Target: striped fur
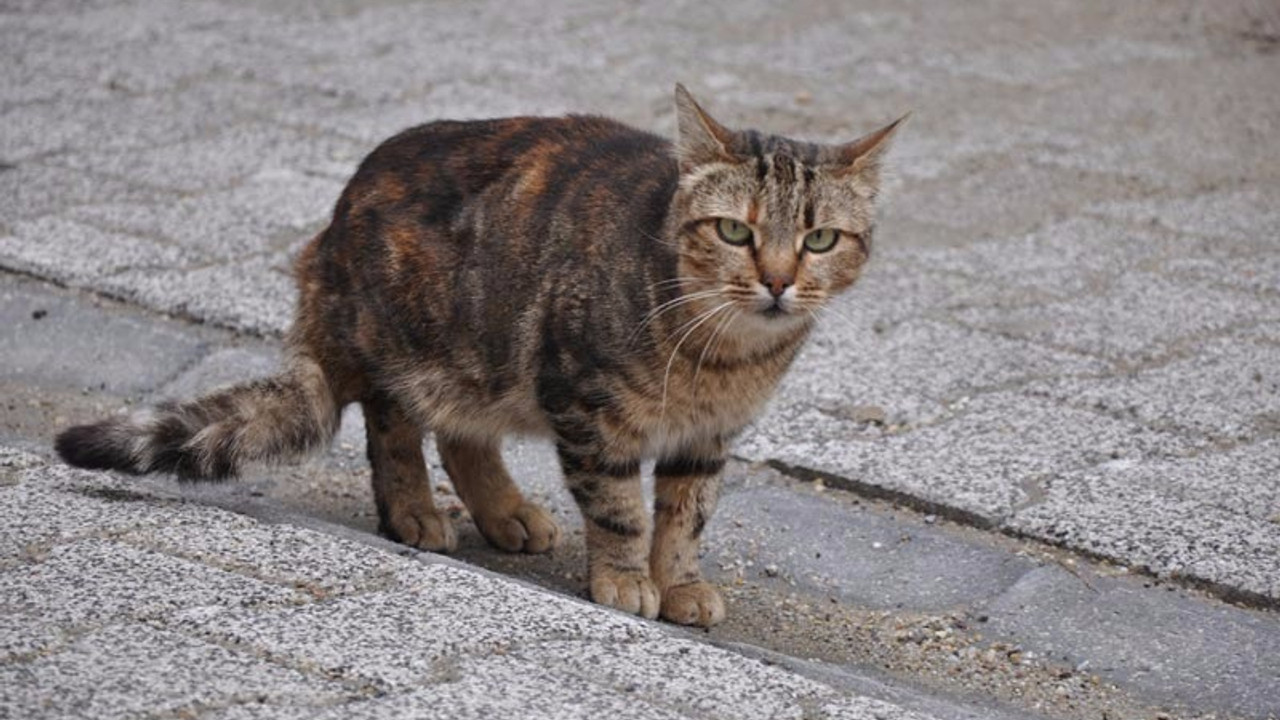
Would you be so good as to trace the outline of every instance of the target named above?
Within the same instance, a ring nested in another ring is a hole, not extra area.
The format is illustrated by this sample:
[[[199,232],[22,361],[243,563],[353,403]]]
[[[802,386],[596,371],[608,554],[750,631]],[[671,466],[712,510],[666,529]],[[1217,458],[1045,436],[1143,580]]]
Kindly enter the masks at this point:
[[[336,203],[331,224],[306,247],[296,262],[301,301],[287,343],[295,360],[282,375],[131,417],[70,429],[58,438],[58,451],[72,464],[211,480],[232,475],[249,462],[291,457],[329,441],[343,405],[364,404],[375,495],[384,533],[427,550],[450,550],[456,541],[449,521],[434,507],[420,442],[423,432],[435,432],[447,471],[485,538],[507,551],[543,552],[556,545],[561,533],[550,515],[523,497],[501,461],[500,439],[511,433],[545,435],[555,442],[570,490],[586,519],[591,593],[597,601],[650,617],[710,626],[724,617],[723,601],[697,570],[697,543],[712,513],[728,444],[759,411],[802,346],[822,305],[856,280],[869,254],[880,159],[896,123],[845,146],[826,146],[725,129],[677,87],[678,141],[674,143],[601,117],[526,118],[427,124],[394,136],[366,158]],[[657,457],[657,502],[651,518],[639,486],[640,461]],[[720,217],[749,225],[753,242],[732,246],[716,233]],[[821,254],[804,249],[805,233],[823,227],[840,230],[840,241]]]

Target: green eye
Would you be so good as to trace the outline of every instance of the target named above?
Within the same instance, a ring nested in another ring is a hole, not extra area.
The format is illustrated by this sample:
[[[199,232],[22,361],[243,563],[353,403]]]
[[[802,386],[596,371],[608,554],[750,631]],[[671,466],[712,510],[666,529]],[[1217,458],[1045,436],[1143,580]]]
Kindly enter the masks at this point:
[[[805,236],[803,241],[805,249],[813,253],[823,253],[833,248],[839,237],[839,231],[831,228],[822,228],[810,232]]]
[[[731,245],[738,246],[742,246],[751,242],[753,233],[751,229],[745,224],[738,221],[726,218],[722,218],[716,221],[716,230],[721,240]]]

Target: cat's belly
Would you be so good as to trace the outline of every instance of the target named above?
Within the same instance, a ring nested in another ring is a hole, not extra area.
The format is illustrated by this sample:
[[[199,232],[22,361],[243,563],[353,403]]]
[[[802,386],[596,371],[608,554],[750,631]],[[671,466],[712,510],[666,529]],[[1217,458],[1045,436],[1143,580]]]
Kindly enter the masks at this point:
[[[496,395],[456,382],[452,378],[432,373],[421,373],[403,383],[398,394],[400,401],[423,426],[432,430],[469,437],[492,438],[510,434],[552,436],[553,432],[545,414],[538,405],[534,391],[531,386],[520,386]]]

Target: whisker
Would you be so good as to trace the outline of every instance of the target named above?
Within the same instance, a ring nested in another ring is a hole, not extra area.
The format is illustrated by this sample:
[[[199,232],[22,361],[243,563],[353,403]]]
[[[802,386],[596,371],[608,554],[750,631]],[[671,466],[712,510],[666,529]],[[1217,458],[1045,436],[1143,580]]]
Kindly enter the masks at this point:
[[[656,282],[649,285],[648,288],[658,288],[686,282],[698,282],[701,278],[689,277],[675,277]]]
[[[734,308],[733,312],[728,313],[722,321],[714,327],[712,332],[705,345],[703,350],[699,356],[692,383],[693,387],[693,396],[696,398],[698,386],[698,379],[701,367],[713,342],[717,340],[723,330],[737,318],[741,311]]]
[[[862,329],[855,320],[832,307],[828,305],[824,305],[816,307],[816,310],[823,315],[814,315],[815,320],[825,319],[827,316],[844,323],[849,330],[857,331]],[[810,311],[811,315],[814,312]]]
[[[698,292],[680,296],[664,303],[653,309],[646,315],[628,338],[627,344],[628,348],[634,343],[642,331],[650,324],[663,314],[684,305],[703,299],[717,296],[721,294],[721,289]]]
[[[728,301],[703,314],[686,324],[693,323],[676,344],[666,366],[664,374],[661,413],[665,423],[665,413],[667,402],[670,371],[680,348],[692,333],[722,310],[735,304],[734,301]]]

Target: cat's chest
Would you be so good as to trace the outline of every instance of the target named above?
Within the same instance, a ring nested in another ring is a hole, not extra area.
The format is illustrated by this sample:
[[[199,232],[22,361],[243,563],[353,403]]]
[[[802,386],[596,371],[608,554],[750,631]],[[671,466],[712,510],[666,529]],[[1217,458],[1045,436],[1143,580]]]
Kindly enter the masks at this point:
[[[683,370],[664,375],[664,381],[645,394],[629,398],[629,424],[636,435],[641,436],[645,454],[662,456],[708,439],[728,437],[736,434],[759,415],[774,392],[783,373],[782,369],[770,367],[752,367],[729,369],[703,367],[692,371]]]

